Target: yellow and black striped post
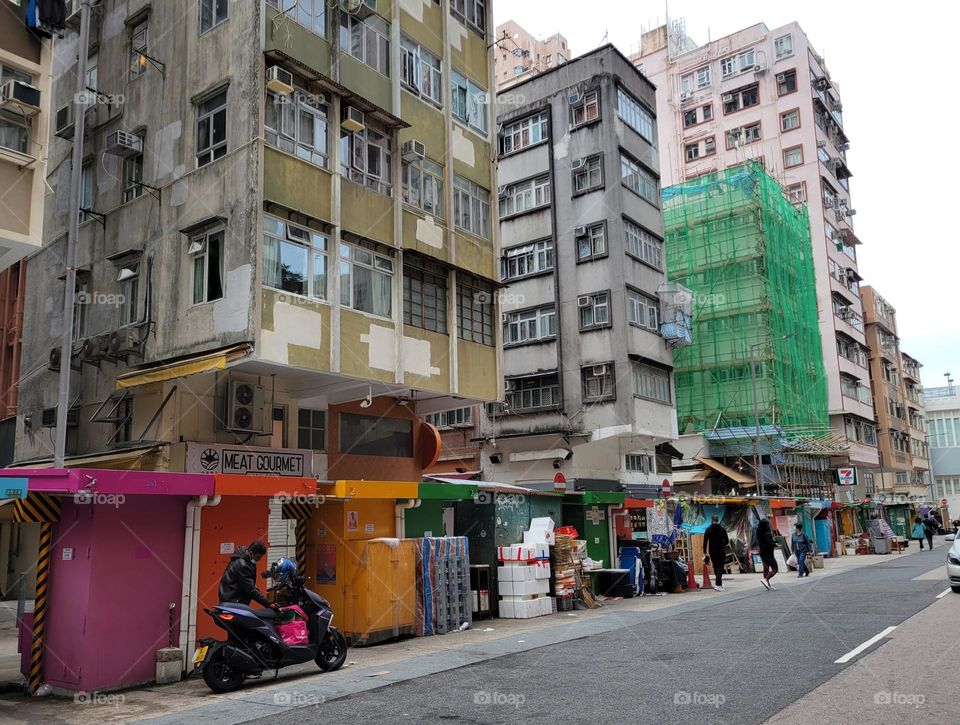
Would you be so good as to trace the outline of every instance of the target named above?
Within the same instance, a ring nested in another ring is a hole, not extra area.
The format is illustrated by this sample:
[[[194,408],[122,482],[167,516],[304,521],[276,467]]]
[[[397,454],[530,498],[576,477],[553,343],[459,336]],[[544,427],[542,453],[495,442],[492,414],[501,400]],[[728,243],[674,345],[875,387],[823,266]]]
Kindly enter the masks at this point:
[[[60,517],[60,504],[56,498],[43,494],[31,493],[24,499],[14,501],[14,521],[21,523],[41,523],[37,563],[35,597],[28,693],[33,695],[42,683],[42,675],[49,586],[49,574],[52,545],[52,526]]]
[[[310,519],[315,508],[314,504],[299,502],[290,502],[282,504],[282,518],[296,520],[295,531],[295,554],[298,571],[303,572],[306,566],[307,537]]]
[[[309,521],[306,519],[298,519],[295,527],[296,543],[296,560],[298,572],[304,573],[306,566],[306,539]]]

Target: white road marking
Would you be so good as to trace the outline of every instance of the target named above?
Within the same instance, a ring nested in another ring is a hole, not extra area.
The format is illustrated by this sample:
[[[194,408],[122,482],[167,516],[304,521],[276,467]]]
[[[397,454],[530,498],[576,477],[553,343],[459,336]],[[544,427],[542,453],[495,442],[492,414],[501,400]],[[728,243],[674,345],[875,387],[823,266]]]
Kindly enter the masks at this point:
[[[861,644],[835,661],[834,664],[841,664],[846,663],[878,641],[889,635],[897,626],[891,626]]]
[[[937,600],[942,598],[951,592],[951,591],[950,587],[941,593],[936,596]]]

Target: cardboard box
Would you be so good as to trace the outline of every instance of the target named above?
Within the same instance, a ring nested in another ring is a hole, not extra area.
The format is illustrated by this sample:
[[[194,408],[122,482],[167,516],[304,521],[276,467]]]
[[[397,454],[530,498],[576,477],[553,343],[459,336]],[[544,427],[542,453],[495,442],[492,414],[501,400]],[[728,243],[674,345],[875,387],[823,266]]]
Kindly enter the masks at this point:
[[[503,581],[499,582],[499,593],[503,596],[519,596],[545,594],[549,591],[549,580],[545,579],[537,579],[539,580],[517,581]]]

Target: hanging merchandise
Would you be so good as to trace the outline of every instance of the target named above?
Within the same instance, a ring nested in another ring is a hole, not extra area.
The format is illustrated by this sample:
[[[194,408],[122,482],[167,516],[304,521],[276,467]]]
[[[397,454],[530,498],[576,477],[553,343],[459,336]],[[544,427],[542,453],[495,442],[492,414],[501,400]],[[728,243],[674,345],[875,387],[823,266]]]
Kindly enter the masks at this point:
[[[672,520],[668,515],[665,501],[657,501],[652,508],[648,510],[647,523],[647,527],[651,540],[658,545],[666,547],[672,543],[671,534],[673,533],[674,527]]]
[[[26,10],[25,17],[26,26],[39,36],[48,37],[56,36],[62,38],[64,35],[66,15],[66,0],[29,0]]]

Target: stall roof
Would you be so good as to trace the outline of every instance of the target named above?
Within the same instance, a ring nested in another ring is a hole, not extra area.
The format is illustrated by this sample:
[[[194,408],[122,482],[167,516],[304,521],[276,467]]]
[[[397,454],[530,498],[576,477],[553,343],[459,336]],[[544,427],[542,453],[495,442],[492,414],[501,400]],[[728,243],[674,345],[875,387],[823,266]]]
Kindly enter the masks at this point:
[[[444,482],[432,480],[419,482],[418,497],[425,500],[464,500],[473,498],[477,495],[479,488],[476,482],[461,480],[454,482]]]
[[[0,471],[0,477],[28,478],[28,492],[39,492],[53,494],[74,494],[80,491],[97,494],[152,495],[180,495],[184,496],[209,495],[214,494],[214,479],[213,475],[176,472],[81,468],[61,469],[45,468],[41,469],[8,469]]]
[[[625,499],[625,493],[621,491],[574,491],[570,492],[565,492],[565,496],[577,496],[582,497],[582,503],[589,505],[612,505],[623,506]]]
[[[317,486],[317,492],[328,497],[340,499],[415,499],[419,497],[419,482],[351,480],[337,480],[328,482],[320,482]]]
[[[230,474],[213,474],[215,494],[231,496],[288,496],[292,498],[317,494],[317,482],[315,478],[309,477],[302,477]]]
[[[513,484],[487,481],[472,481],[469,483],[477,485],[482,490],[491,491],[499,493],[512,493],[532,495],[555,496],[563,495],[559,492],[549,491],[527,488]],[[462,480],[441,476],[429,476],[428,478],[433,481],[438,481],[443,483],[464,484]]]
[[[696,456],[695,459],[719,473],[744,486],[755,486],[756,484],[753,478],[737,471],[711,458],[704,456]]]

